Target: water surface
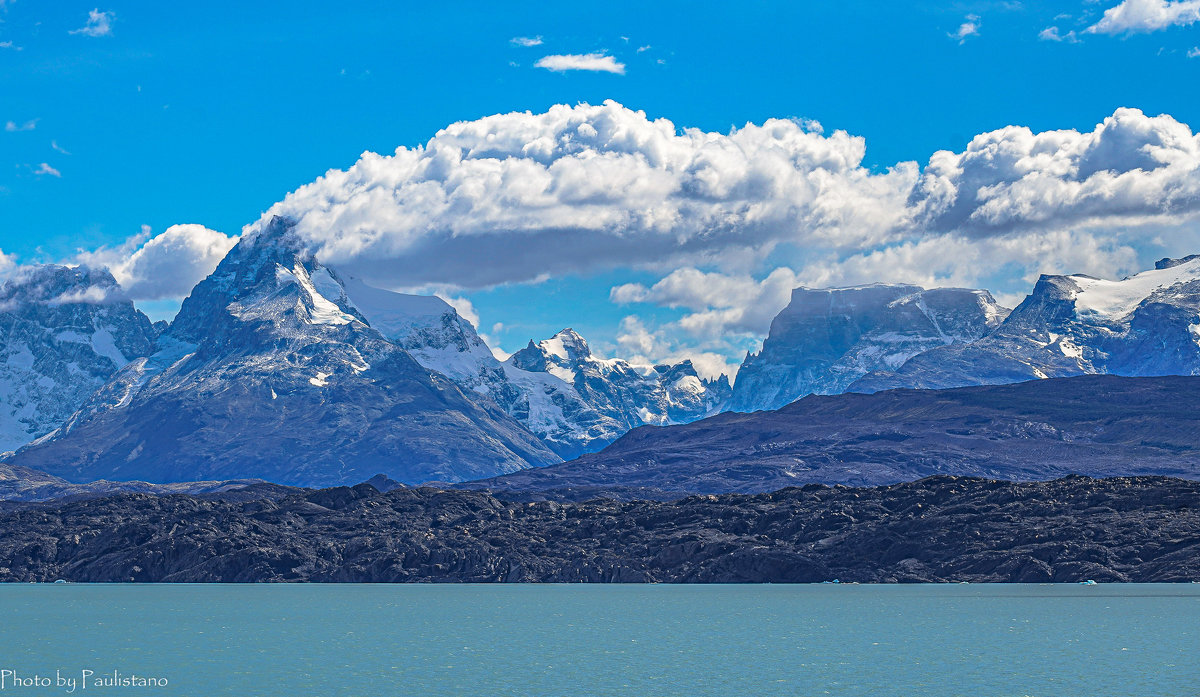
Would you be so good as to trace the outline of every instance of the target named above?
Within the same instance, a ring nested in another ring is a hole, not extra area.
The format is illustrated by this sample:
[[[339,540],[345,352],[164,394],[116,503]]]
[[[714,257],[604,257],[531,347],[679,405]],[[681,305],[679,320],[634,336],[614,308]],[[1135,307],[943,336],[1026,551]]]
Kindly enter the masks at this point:
[[[1200,585],[928,585],[906,586],[808,585],[793,586],[545,585],[66,585],[0,585],[0,671],[79,678],[81,670],[166,678],[167,688],[90,688],[85,694],[196,695],[536,695],[594,697],[609,695],[872,695],[938,696],[979,695],[1200,695]],[[15,687],[9,682],[0,696],[63,694],[66,687]]]

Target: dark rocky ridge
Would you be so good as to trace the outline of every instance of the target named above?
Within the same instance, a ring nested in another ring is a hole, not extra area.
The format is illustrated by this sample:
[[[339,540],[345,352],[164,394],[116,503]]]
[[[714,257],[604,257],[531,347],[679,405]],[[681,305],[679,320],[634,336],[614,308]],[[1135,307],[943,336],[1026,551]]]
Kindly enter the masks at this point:
[[[157,484],[140,481],[117,481],[101,480],[84,483],[73,483],[61,478],[28,468],[10,465],[0,462],[0,502],[31,501],[36,502],[69,499],[94,498],[121,492],[136,492],[156,494],[182,493],[187,494],[211,493],[244,488],[252,484],[266,483],[260,480],[246,479],[239,480],[178,482]],[[374,480],[381,489],[395,483],[381,475]]]
[[[753,496],[695,496],[672,502],[598,500],[577,504],[505,502],[483,492],[399,489],[384,494],[369,485],[300,491],[271,485],[201,496],[128,494],[68,503],[2,505],[0,513],[0,580],[11,581],[298,581],[359,582],[815,582],[833,579],[866,582],[971,582],[1184,581],[1200,579],[1200,482],[1154,477],[1097,480],[1081,477],[1026,484],[953,477],[937,477],[875,489],[813,485]]]
[[[777,411],[721,414],[692,424],[634,429],[603,451],[561,464],[455,486],[504,492],[503,496],[576,500],[601,494],[623,498],[675,498],[677,493],[758,493],[809,483],[870,486],[909,481],[940,474],[1024,481],[1053,479],[1074,473],[1094,476],[1161,475],[1200,479],[1200,377],[1125,378],[1112,376],[1081,376],[997,386],[982,386],[943,390],[896,390],[878,393],[805,397]]]

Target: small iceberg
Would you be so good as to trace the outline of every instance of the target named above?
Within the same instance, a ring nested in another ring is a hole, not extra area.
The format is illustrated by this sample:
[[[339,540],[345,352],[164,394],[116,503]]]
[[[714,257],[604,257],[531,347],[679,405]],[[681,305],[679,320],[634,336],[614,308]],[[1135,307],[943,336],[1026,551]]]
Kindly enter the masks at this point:
[[[1079,585],[1097,585],[1097,581],[1089,579],[1079,582]]]

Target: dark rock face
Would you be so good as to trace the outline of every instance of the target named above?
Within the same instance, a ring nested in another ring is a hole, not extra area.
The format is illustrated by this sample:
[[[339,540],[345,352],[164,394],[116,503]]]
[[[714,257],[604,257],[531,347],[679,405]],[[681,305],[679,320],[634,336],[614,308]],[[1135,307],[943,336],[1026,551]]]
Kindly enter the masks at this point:
[[[399,489],[383,495],[367,484],[314,491],[262,487],[200,496],[124,494],[102,499],[53,504],[10,504],[0,515],[0,581],[184,582],[318,581],[341,582],[817,582],[836,578],[844,582],[970,582],[1184,581],[1200,579],[1200,483],[1166,478],[1087,479],[1080,476],[1028,485],[949,476],[886,487],[858,489],[813,485],[754,496],[697,496],[671,502],[512,503],[478,492]]]
[[[152,353],[157,332],[146,317],[124,298],[114,278],[107,271],[78,267],[48,265],[26,268],[0,286],[0,452],[12,450],[57,428],[118,370],[132,360]]]
[[[1123,378],[1112,376],[1084,376],[1005,385],[938,390],[896,390],[878,393],[806,397],[779,410],[749,414],[726,413],[687,425],[634,430],[601,452],[558,465],[459,486],[568,499],[597,495],[670,497],[674,493],[755,493],[808,483],[883,485],[944,473],[1012,480],[1048,480],[1074,473],[1092,476],[1161,475],[1200,479],[1200,377]]]
[[[283,220],[236,245],[212,275],[196,286],[168,331],[158,338],[158,352],[128,364],[54,434],[13,454],[7,464],[32,468],[78,483],[101,479],[142,480],[155,483],[254,478],[295,485],[324,486],[363,480],[379,472],[402,483],[472,479],[560,461],[537,438],[487,398],[470,396],[445,377],[429,371],[367,324],[347,298],[337,277],[308,255]]]
[[[872,371],[891,371],[913,356],[940,346],[973,342],[994,329],[1007,313],[987,291],[951,288],[925,290],[919,286],[874,284],[860,287],[828,289],[795,288],[788,306],[775,317],[760,353],[747,355],[738,373],[728,409],[745,412],[776,409],[808,394],[838,394],[855,380]]]
[[[897,388],[943,388],[1091,374],[1142,376],[1200,374],[1200,343],[1196,329],[1200,324],[1200,257],[1193,256],[1177,260],[1163,259],[1154,268],[1118,282],[1083,276],[1042,275],[1029,296],[994,331],[974,343],[938,347],[915,356],[893,371],[875,371],[853,382],[846,391],[869,392]]]

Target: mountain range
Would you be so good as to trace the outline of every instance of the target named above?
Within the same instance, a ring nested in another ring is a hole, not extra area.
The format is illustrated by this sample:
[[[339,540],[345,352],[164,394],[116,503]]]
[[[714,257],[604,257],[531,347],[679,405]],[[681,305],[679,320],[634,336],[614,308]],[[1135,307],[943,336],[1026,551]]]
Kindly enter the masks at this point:
[[[973,476],[1014,481],[1048,480],[1076,473],[1093,477],[1158,475],[1200,480],[1200,377],[1178,376],[1135,378],[1099,375],[938,390],[899,389],[871,394],[809,395],[778,410],[749,413],[728,412],[686,425],[635,429],[604,450],[569,462],[458,485],[463,488],[490,490],[508,498],[585,500],[596,496],[673,499],[686,494],[757,493],[814,483],[875,487],[937,475]]]
[[[550,490],[753,491],[800,481],[888,483],[940,472],[1038,479],[1076,470],[1060,444],[1095,457],[1091,473],[1135,473],[1113,463],[1134,457],[1146,473],[1191,475],[1178,457],[1193,446],[1156,435],[1145,423],[1140,442],[1111,442],[1079,425],[1098,414],[1085,403],[1087,389],[1187,401],[1192,383],[1060,383],[1037,388],[1036,380],[1093,374],[1137,376],[1200,375],[1200,257],[1159,261],[1155,269],[1115,282],[1083,276],[1045,276],[1011,313],[984,290],[877,284],[835,289],[796,288],[757,353],[747,354],[735,380],[702,378],[690,361],[649,366],[595,355],[583,336],[568,328],[499,359],[465,318],[441,298],[388,292],[320,263],[293,232],[291,221],[278,218],[240,241],[211,275],[196,285],[171,324],[153,324],[126,299],[110,273],[80,267],[44,266],[23,271],[0,288],[0,321],[8,328],[0,342],[0,447],[16,450],[4,459],[9,472],[35,472],[70,483],[142,480],[155,483],[261,479],[288,485],[325,486],[361,481],[380,473],[400,483],[485,481],[477,486]],[[1026,423],[1001,408],[1076,398],[1083,415],[1063,425],[1040,414]],[[980,393],[974,402],[947,388],[1030,381],[1035,383]],[[859,394],[905,387],[870,401]],[[987,428],[970,420],[990,413]],[[942,420],[930,405],[951,409]]]

